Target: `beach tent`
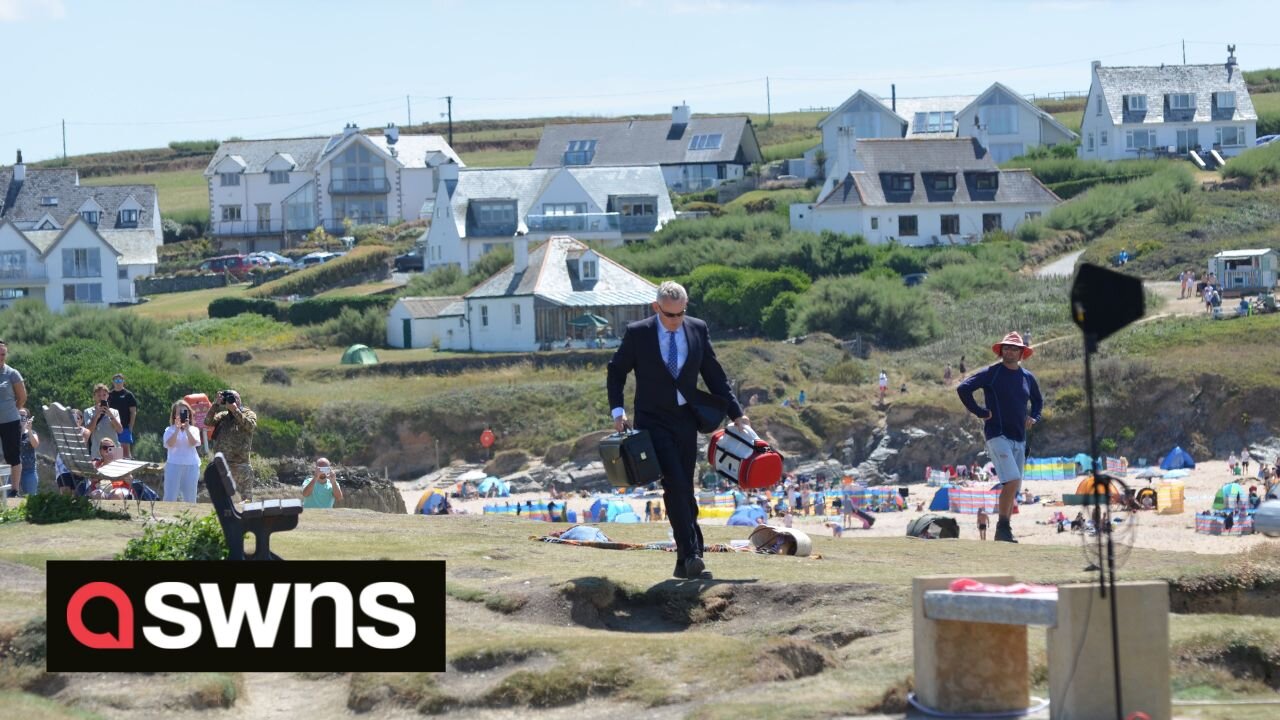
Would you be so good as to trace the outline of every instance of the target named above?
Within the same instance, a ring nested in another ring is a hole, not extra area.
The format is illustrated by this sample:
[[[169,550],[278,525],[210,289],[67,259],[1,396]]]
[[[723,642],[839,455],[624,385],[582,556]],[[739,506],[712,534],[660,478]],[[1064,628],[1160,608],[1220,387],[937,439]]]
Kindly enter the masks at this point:
[[[360,344],[355,344],[346,349],[341,358],[341,364],[360,365],[370,365],[378,363],[378,359],[374,351],[366,345]]]
[[[588,511],[588,519],[592,522],[641,522],[630,504],[626,501],[606,496],[600,496],[595,499]],[[618,517],[629,515],[635,519],[625,518],[619,520]]]
[[[942,487],[936,491],[930,504],[928,509],[931,511],[946,511],[950,510],[950,499],[949,497],[952,486],[948,485]]]
[[[766,515],[764,510],[758,506],[752,505],[743,505],[733,512],[727,521],[727,525],[732,526],[743,526],[752,527],[757,524],[757,519],[762,520],[766,520]]]
[[[417,503],[415,510],[415,514],[424,514],[429,515],[442,514],[440,510],[443,506],[447,511],[448,503],[444,494],[438,492],[434,489],[425,491]]]
[[[959,530],[957,521],[953,518],[936,514],[926,514],[914,520],[907,526],[906,536],[928,539],[947,538],[959,538]]]
[[[477,488],[481,495],[487,495],[491,488],[496,488],[497,495],[500,497],[508,497],[510,494],[510,488],[508,483],[493,476],[486,476],[479,484]]]
[[[1164,458],[1160,464],[1161,469],[1168,470],[1172,470],[1186,468],[1191,469],[1195,469],[1195,463],[1192,457],[1179,446],[1175,446]]]
[[[1099,482],[1095,483],[1094,477],[1090,475],[1083,478],[1078,484],[1075,493],[1079,495],[1102,495],[1106,490],[1106,484]],[[1114,503],[1120,503],[1119,485],[1113,484],[1110,487],[1110,501]]]
[[[1247,493],[1239,483],[1231,482],[1222,486],[1215,494],[1212,507],[1217,510],[1240,507],[1247,504]]]

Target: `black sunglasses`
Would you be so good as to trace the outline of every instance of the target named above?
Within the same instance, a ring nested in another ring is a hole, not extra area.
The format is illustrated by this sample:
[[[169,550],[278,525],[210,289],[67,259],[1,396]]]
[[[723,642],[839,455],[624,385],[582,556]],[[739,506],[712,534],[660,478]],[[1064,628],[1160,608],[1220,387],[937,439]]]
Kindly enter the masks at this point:
[[[660,309],[661,314],[669,318],[675,319],[683,317],[686,313],[684,310],[674,313],[669,312]]]

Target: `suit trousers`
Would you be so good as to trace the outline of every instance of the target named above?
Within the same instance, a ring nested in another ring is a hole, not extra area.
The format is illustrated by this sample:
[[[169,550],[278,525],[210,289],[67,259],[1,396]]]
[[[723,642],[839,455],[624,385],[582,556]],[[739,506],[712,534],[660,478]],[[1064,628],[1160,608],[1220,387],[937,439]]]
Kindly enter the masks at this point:
[[[691,412],[683,406],[669,411],[637,412],[635,427],[647,430],[650,434],[662,475],[663,498],[677,551],[677,560],[682,561],[689,557],[703,555],[703,536],[697,522],[698,504],[694,489],[694,475],[697,453],[697,427]]]

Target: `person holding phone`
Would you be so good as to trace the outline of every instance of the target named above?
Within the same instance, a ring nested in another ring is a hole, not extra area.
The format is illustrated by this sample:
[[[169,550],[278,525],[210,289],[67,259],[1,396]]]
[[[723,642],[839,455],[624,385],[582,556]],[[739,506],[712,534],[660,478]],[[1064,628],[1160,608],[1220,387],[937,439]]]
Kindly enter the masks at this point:
[[[198,431],[192,423],[192,409],[185,401],[179,400],[172,405],[169,425],[163,435],[163,443],[167,451],[167,456],[164,474],[164,487],[163,498],[165,502],[181,501],[195,503],[197,499],[197,486],[199,478],[200,460],[197,450],[200,443]]]
[[[34,495],[38,488],[38,479],[36,465],[36,449],[40,444],[40,440],[33,427],[33,419],[28,410],[24,407],[19,410],[19,416],[22,430],[20,448],[21,470],[19,483],[15,484],[11,483],[21,496],[27,496]]]
[[[333,508],[335,501],[343,500],[343,493],[338,483],[330,462],[327,458],[321,457],[316,462],[314,475],[305,480],[302,490],[304,508],[313,508],[322,509]]]
[[[123,428],[118,411],[109,406],[109,390],[105,384],[99,383],[93,387],[94,405],[84,410],[84,429],[81,434],[87,442],[95,460],[101,459],[101,448],[103,438],[110,439],[114,447]]]

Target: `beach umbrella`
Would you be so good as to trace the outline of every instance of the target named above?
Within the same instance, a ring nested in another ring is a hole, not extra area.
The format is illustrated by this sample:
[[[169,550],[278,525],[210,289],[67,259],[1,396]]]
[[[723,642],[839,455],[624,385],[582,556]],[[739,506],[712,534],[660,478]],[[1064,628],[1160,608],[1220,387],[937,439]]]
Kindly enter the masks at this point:
[[[1247,494],[1242,486],[1238,483],[1234,482],[1230,482],[1222,486],[1215,495],[1212,508],[1216,510],[1220,510],[1244,505]]]

